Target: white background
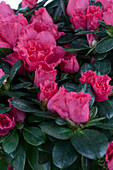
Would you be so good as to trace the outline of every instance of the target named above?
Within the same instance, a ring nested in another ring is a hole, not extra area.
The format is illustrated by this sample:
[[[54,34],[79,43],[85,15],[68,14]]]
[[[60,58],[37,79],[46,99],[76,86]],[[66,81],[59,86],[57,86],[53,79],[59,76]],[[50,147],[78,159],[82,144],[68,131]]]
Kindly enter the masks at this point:
[[[12,7],[10,8],[17,9],[18,5],[22,0],[3,0],[4,1]],[[38,0],[39,3],[41,0]],[[1,3],[2,0],[1,0],[0,0]]]

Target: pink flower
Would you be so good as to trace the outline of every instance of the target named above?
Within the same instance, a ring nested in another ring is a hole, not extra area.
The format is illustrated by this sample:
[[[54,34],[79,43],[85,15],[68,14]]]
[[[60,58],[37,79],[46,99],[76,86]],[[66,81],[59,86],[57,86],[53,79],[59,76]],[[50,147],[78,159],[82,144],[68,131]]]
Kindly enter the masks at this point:
[[[78,71],[79,69],[79,64],[76,58],[76,54],[66,53],[66,54],[62,60],[61,65],[60,63],[61,71],[64,71],[66,73],[74,73]]]
[[[71,19],[70,20],[73,25],[75,29],[79,29],[80,28],[85,29],[86,27],[86,14],[81,10],[76,10],[78,9],[74,10],[74,11],[71,16]]]
[[[20,59],[17,53],[15,52],[13,53],[12,53],[6,56],[7,57],[3,60],[6,62],[8,62],[12,67],[19,59],[20,61]],[[18,72],[18,74],[25,76],[27,72],[27,71],[24,67],[24,66],[23,62]]]
[[[12,166],[8,165],[8,169],[6,170],[14,170],[14,168]]]
[[[0,70],[0,77],[4,75],[5,75],[5,74],[1,68]]]
[[[108,164],[108,166],[109,170],[113,170],[113,141],[109,143],[108,146],[105,157],[106,161]]]
[[[35,10],[34,14],[31,19],[31,20],[29,21],[33,23],[28,26],[31,27],[38,32],[45,31],[49,31],[54,37],[56,39],[60,38],[63,34],[64,35],[66,34],[63,32],[58,32],[58,27],[57,25],[53,23],[53,21],[51,17],[48,13],[45,7],[40,8],[39,10]]]
[[[74,122],[81,123],[79,122],[83,123],[87,122],[89,119],[89,101],[91,100],[91,96],[87,93],[83,93],[82,91],[78,93],[72,92],[69,93],[68,102],[69,111],[70,119],[74,121]]]
[[[36,6],[37,2],[37,0],[22,0],[22,7],[27,8],[25,7],[29,7],[32,8]]]
[[[15,126],[15,122],[14,117],[13,117],[7,113],[4,113],[0,114],[0,135],[4,135],[8,134],[10,130],[12,130]]]
[[[112,7],[113,3],[113,0],[97,0],[94,2],[101,2],[103,9],[103,11],[107,10],[107,9]]]
[[[40,92],[38,94],[38,98],[41,103],[41,100],[45,100],[45,99],[49,100],[58,90],[57,83],[56,83],[52,81],[47,80],[45,81],[43,82],[45,83],[41,83],[40,86]]]
[[[92,30],[94,30],[98,28],[99,26],[98,20],[102,20],[102,11],[99,6],[91,5],[93,6],[89,6],[87,10],[86,16],[87,18],[87,29]]]
[[[78,10],[86,11],[86,10],[89,5],[89,0],[69,0],[69,2],[67,8],[67,13],[70,17],[71,16],[75,9],[80,9]]]
[[[103,13],[103,19],[105,23],[105,24],[110,25],[112,25],[113,27],[113,5],[112,7],[113,3],[112,1],[112,4],[110,8],[109,8],[104,12]]]
[[[0,48],[12,48],[12,47],[9,43],[5,42],[1,37],[0,40]]]
[[[4,17],[5,16],[14,14],[14,12],[8,4],[5,4],[5,2],[3,0],[0,4],[0,17]]]
[[[35,86],[39,87],[40,85],[40,83],[45,83],[43,82],[47,80],[51,81],[55,81],[56,73],[57,75],[57,70],[50,67],[45,63],[43,63],[40,65],[39,66],[36,70],[35,72],[35,76],[34,80]]]
[[[112,86],[109,85],[109,83],[111,79],[110,77],[106,75],[102,75],[98,76],[97,75],[94,71],[89,70],[87,71],[82,73],[82,78],[80,78],[80,82],[83,83],[89,83],[92,87],[95,93],[95,101],[98,102],[105,101],[103,100],[108,100],[108,96],[110,93],[112,89]]]
[[[9,107],[11,107],[10,111],[9,109],[9,114],[15,118],[15,121],[24,121],[24,120],[26,116],[25,112],[19,110],[14,107],[11,103],[11,99],[8,99],[9,105]]]
[[[62,87],[60,87],[59,91],[49,100],[47,105],[48,109],[52,111],[56,111],[62,118],[66,119],[68,118],[77,123],[83,123],[88,121],[89,117],[89,102],[91,98],[91,96],[87,93],[80,92],[78,93],[74,92],[70,92],[68,93],[64,86]]]
[[[91,47],[91,48],[95,45],[97,38],[96,33],[92,33],[94,34],[86,34],[87,39],[89,44]]]
[[[58,46],[56,46],[56,42],[54,38],[51,33],[47,31],[43,31],[39,33],[38,33],[33,29],[29,28],[25,30],[20,35],[20,37],[18,43],[18,44],[14,49],[18,54],[20,59],[22,59],[23,60],[25,69],[26,69],[29,71],[35,71],[39,64],[40,64],[43,62],[45,62],[53,67],[57,66],[61,61],[61,58],[63,58],[65,54],[65,52],[63,48]]]
[[[12,47],[15,46],[16,42],[17,43],[19,35],[20,35],[20,33],[24,26],[28,24],[27,20],[26,19],[23,15],[24,14],[18,14],[18,17],[17,15],[13,15],[4,17],[0,17],[0,35],[2,38],[4,40],[9,43]]]

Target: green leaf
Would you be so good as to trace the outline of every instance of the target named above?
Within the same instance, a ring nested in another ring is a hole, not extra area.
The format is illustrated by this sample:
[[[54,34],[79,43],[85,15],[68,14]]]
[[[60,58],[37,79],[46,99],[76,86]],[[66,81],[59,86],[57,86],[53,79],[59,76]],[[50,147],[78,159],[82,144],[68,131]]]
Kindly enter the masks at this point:
[[[37,170],[38,164],[39,151],[38,151],[37,147],[36,147],[29,145],[27,149],[27,157],[29,164],[33,170]]]
[[[64,86],[67,90],[69,92],[73,91],[76,92],[77,85],[72,83],[65,83],[63,84]]]
[[[91,64],[97,71],[98,72],[103,75],[105,74],[109,74],[111,70],[111,64],[109,60],[105,59],[106,60],[96,61],[92,62],[92,64]]]
[[[89,112],[90,116],[91,116],[90,119],[91,120],[95,118],[98,112],[98,108],[95,106],[91,107],[91,108]]]
[[[96,48],[96,52],[99,53],[105,53],[113,49],[113,38],[107,37],[106,37],[100,41],[99,42],[98,44],[97,42]]]
[[[63,126],[59,126],[53,122],[43,122],[45,123],[41,123],[40,126],[42,130],[43,131],[47,134],[58,139],[66,140],[67,139],[71,138],[72,134],[73,136],[73,131],[72,130],[68,128]]]
[[[100,54],[96,53],[96,55],[94,57],[95,60],[103,60],[105,57],[106,59],[107,53],[104,53]]]
[[[72,138],[72,142],[73,146],[77,151],[78,152],[84,156],[90,159],[95,159],[103,157],[105,155],[108,145],[108,141],[106,136],[102,133],[98,131],[91,129],[91,130],[89,129],[85,129],[87,130],[77,132]]]
[[[11,108],[10,107],[6,107],[4,104],[0,104],[0,114],[3,113],[4,113],[8,112]]]
[[[11,89],[14,90],[25,88],[26,88],[32,85],[32,83],[28,82],[23,82],[25,83],[20,83],[12,87]]]
[[[62,126],[63,125],[67,124],[65,120],[61,118],[57,118],[55,121],[55,123]]]
[[[75,34],[78,35],[83,35],[96,33],[100,33],[101,32],[96,30],[94,31],[82,31],[84,30],[80,31],[77,33]]]
[[[0,48],[0,56],[1,58],[5,58],[6,56],[7,55],[13,52],[13,50],[9,48]]]
[[[11,83],[12,81],[20,68],[22,64],[22,60],[20,60],[16,62],[12,67],[10,71],[9,80]]]
[[[44,143],[46,139],[46,138],[45,134],[41,131],[42,130],[36,127],[27,127],[29,128],[24,128],[22,134],[23,132],[24,139],[30,144],[34,146],[38,146]]]
[[[97,2],[93,4],[96,6],[99,6],[101,10],[102,8],[102,3],[101,2]]]
[[[86,63],[81,67],[80,73],[81,71],[81,75],[84,71],[85,72],[88,70],[93,70],[94,71],[93,65],[92,67],[90,64]]]
[[[57,40],[58,44],[62,45],[60,44],[66,44],[71,42],[76,39],[76,36],[73,34],[68,34],[70,33],[66,34],[63,36],[62,36]]]
[[[27,112],[36,112],[40,111],[37,105],[33,105],[35,104],[32,102],[27,101],[22,99],[15,99],[17,98],[11,100],[11,104],[16,108],[22,111]]]
[[[54,165],[61,169],[64,168],[68,167],[73,164],[76,159],[77,159],[77,155],[76,155],[72,146],[70,142],[68,141],[61,141],[57,143],[56,143],[54,147],[53,148],[52,154],[53,160]]]
[[[41,122],[45,120],[45,118],[37,116],[31,116],[29,117],[28,117],[27,121],[28,125],[30,123],[36,123]]]
[[[39,164],[43,164],[49,162],[51,159],[51,153],[43,152],[39,152],[39,162],[38,160]]]
[[[96,103],[96,105],[98,108],[98,113],[101,117],[105,117],[109,119],[113,117],[113,101],[111,100],[107,100],[105,101]]]
[[[14,129],[11,134],[4,140],[3,145],[2,145],[4,150],[6,153],[10,153],[14,151],[17,147],[18,146],[19,138],[18,134]]]
[[[0,136],[0,143],[2,143],[10,134],[9,132],[9,134],[2,136]]]
[[[76,92],[84,91],[82,92],[87,93],[89,93],[91,97],[91,100],[89,102],[89,107],[91,108],[95,101],[95,95],[91,86],[89,86],[91,85],[87,83],[83,83],[81,84],[80,84],[76,90]]]
[[[16,150],[12,153],[12,157],[14,158],[13,161],[13,166],[15,169],[16,170],[24,170],[26,157],[26,146],[25,148],[26,144],[23,143],[23,139],[21,140],[20,141],[20,142]]]
[[[8,166],[7,162],[6,162],[5,158],[2,158],[0,161],[0,170],[7,170]]]

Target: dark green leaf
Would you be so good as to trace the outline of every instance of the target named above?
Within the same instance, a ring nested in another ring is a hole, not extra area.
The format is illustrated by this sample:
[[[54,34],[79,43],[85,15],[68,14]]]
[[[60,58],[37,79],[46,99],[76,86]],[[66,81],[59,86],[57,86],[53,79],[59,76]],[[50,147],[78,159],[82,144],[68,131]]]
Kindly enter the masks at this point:
[[[108,141],[106,136],[98,131],[94,130],[86,129],[87,130],[77,132],[72,138],[72,143],[75,149],[81,154],[86,157],[90,159],[95,159],[103,157],[105,155],[108,145]]]
[[[75,34],[78,35],[83,35],[90,34],[97,33],[101,32],[96,30],[94,31],[82,31],[84,30],[80,31],[77,33]]]
[[[98,72],[103,75],[105,74],[109,74],[111,70],[111,64],[109,60],[105,59],[106,60],[96,61],[92,62],[92,64],[91,64],[97,71]]]
[[[27,157],[29,164],[33,170],[37,170],[38,164],[39,151],[38,151],[37,147],[36,147],[29,145],[27,151]]]
[[[13,50],[9,48],[0,48],[0,56],[1,58],[5,58],[6,56],[7,55],[13,52]]]
[[[96,103],[96,104],[98,108],[98,113],[101,117],[105,117],[109,119],[113,117],[113,102],[109,100],[107,100],[105,101]]]
[[[5,158],[4,158],[0,160],[0,170],[7,170],[8,166],[7,162],[6,162]]]
[[[49,162],[51,159],[51,153],[43,152],[39,152],[39,164],[43,164]]]
[[[20,142],[17,148],[12,154],[12,155],[14,158],[13,163],[13,167],[14,165],[15,170],[24,170],[26,157],[26,147],[25,149],[26,143],[25,146],[22,142],[24,141],[20,141]]]
[[[98,2],[94,3],[95,6],[99,6],[102,10],[102,6],[101,2]]]
[[[24,128],[23,131],[23,135],[25,140],[30,144],[34,146],[37,146],[43,144],[45,142],[46,138],[45,134],[38,128],[36,127],[27,127],[29,128]]]
[[[55,165],[56,166],[61,169],[64,168],[68,167],[73,164],[73,162],[77,159],[77,155],[76,155],[72,146],[70,142],[68,141],[61,141],[57,143],[56,143],[54,147],[52,152],[53,162]]]
[[[12,152],[17,148],[19,140],[18,134],[15,130],[13,131],[12,132],[4,141],[3,144],[3,148],[6,153],[11,153]]]
[[[98,42],[100,43],[97,43],[96,48],[96,52],[101,53],[105,53],[113,49],[113,38],[107,37],[105,38]]]
[[[40,126],[43,131],[47,134],[58,139],[60,139],[65,140],[71,138],[72,134],[73,136],[73,131],[70,129],[66,127],[62,126],[63,127],[59,126],[53,122],[43,122],[45,123],[41,123]]]
[[[71,42],[76,39],[76,36],[73,34],[65,34],[65,35],[61,37],[57,40],[58,44],[66,44]]]
[[[90,120],[96,117],[96,116],[98,112],[98,108],[96,106],[92,106],[94,107],[91,107],[90,112],[89,111],[91,118],[90,116]]]
[[[84,71],[85,72],[88,70],[93,70],[94,71],[93,65],[92,67],[91,64],[85,63],[81,68],[80,73],[81,71],[81,75]]]
[[[23,111],[26,112],[38,112],[39,110],[37,106],[36,105],[35,106],[33,102],[29,102],[25,100],[21,99],[15,99],[17,98],[11,100],[11,104],[18,109]]]
[[[45,118],[37,116],[30,116],[29,118],[28,116],[27,123],[36,123],[41,122],[45,120]]]
[[[0,114],[3,113],[7,113],[11,108],[10,107],[6,107],[4,104],[0,104]]]
[[[107,55],[107,53],[97,54],[99,53],[97,53],[94,58],[96,59],[94,60],[103,60]]]
[[[65,120],[61,118],[58,118],[55,120],[56,124],[61,125],[65,125],[66,123],[66,121]]]
[[[67,83],[63,84],[67,90],[69,92],[73,91],[76,92],[77,85],[72,83]]]
[[[11,89],[14,90],[25,88],[26,88],[32,85],[32,83],[28,82],[23,82],[25,83],[20,83],[12,87]]]
[[[16,62],[12,67],[10,71],[9,80],[11,83],[14,78],[16,74],[20,68],[22,64],[22,60],[20,60]]]

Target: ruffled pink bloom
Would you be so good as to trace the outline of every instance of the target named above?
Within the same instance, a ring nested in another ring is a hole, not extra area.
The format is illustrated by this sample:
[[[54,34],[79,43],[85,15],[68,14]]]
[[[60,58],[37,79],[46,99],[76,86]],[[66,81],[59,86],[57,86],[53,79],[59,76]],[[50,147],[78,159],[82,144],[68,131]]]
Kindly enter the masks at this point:
[[[88,9],[89,4],[89,0],[69,0],[69,2],[67,8],[67,14],[70,16],[72,16],[72,12],[73,13],[75,9],[80,9],[78,10],[86,11],[87,7]]]
[[[41,100],[45,100],[45,99],[49,100],[58,90],[57,83],[56,83],[52,81],[47,80],[45,81],[43,82],[45,83],[41,83],[40,86],[40,92],[38,94],[38,98],[41,103]]]
[[[23,15],[24,14],[18,14],[18,17],[17,15],[13,15],[5,17],[0,17],[0,35],[2,38],[4,40],[9,43],[12,47],[15,46],[16,42],[17,43],[19,35],[20,35],[20,33],[24,26],[26,26],[28,23],[26,19]]]
[[[88,121],[89,119],[89,102],[91,99],[91,98],[90,94],[86,93],[83,93],[82,91],[78,93],[72,92],[69,93],[68,101],[68,105],[70,118],[72,120],[75,122],[80,123],[84,123]]]
[[[10,130],[12,130],[15,126],[15,122],[14,117],[13,117],[7,113],[4,113],[0,114],[0,135],[4,135],[8,134]]]
[[[9,107],[11,107],[10,111],[9,109],[9,114],[15,118],[15,121],[25,121],[23,120],[27,117],[26,116],[25,112],[24,112],[20,110],[19,110],[12,105],[11,103],[11,99],[8,99],[9,105]]]
[[[61,58],[63,58],[65,54],[65,52],[63,48],[59,46],[56,46],[56,42],[54,38],[51,33],[47,31],[43,31],[39,33],[38,33],[33,29],[29,28],[25,30],[20,34],[19,42],[18,40],[18,45],[13,49],[18,53],[19,57],[19,58],[23,60],[25,69],[26,69],[29,71],[35,71],[39,64],[40,64],[43,62],[45,62],[53,67],[57,66],[61,61]]]
[[[97,0],[94,2],[101,2],[103,9],[102,7],[103,11],[107,10],[107,9],[112,7],[113,3],[113,0]]]
[[[112,4],[110,8],[109,8],[104,12],[103,13],[103,19],[105,23],[105,24],[110,25],[112,25],[113,27],[113,1]]]
[[[61,64],[60,63],[61,71],[62,71],[66,73],[74,73],[78,71],[79,69],[79,64],[76,58],[76,54],[66,53],[65,57],[63,58]]]
[[[6,170],[14,170],[14,168],[12,166],[8,165],[8,169]]]
[[[5,42],[1,37],[0,40],[0,48],[12,48],[12,47],[9,43]]]
[[[35,76],[34,80],[35,86],[39,87],[40,85],[40,83],[45,83],[43,82],[47,80],[51,81],[55,81],[56,76],[57,74],[57,70],[50,67],[45,63],[43,63],[40,65],[39,66],[36,70],[35,72]]]
[[[36,6],[37,2],[37,0],[22,0],[22,7],[26,8],[27,7],[34,8]]]
[[[30,22],[31,22],[33,23],[28,26],[30,27],[34,27],[32,28],[38,32],[45,31],[49,31],[54,37],[56,39],[60,38],[63,34],[64,35],[66,34],[63,32],[58,32],[58,26],[55,24],[54,24],[52,19],[48,13],[45,7],[40,8],[39,10],[35,10],[34,15],[32,17]]]
[[[85,29],[86,27],[86,14],[81,10],[76,10],[78,9],[74,10],[74,11],[71,16],[71,19],[70,20],[73,25],[75,29],[79,29],[80,28]]]
[[[93,41],[96,41],[97,39],[96,33],[92,33],[94,34],[86,34],[87,39],[89,44],[91,47],[92,48],[94,46]]]
[[[110,77],[106,75],[102,75],[98,76],[97,75],[94,71],[89,70],[87,71],[82,73],[82,78],[80,78],[80,82],[83,83],[89,83],[92,87],[95,93],[95,101],[98,102],[105,101],[103,100],[108,100],[108,96],[110,93],[112,89],[112,86],[109,85],[109,83],[111,79]]]
[[[6,56],[7,57],[3,60],[6,62],[8,62],[12,67],[19,59],[20,61],[20,59],[17,53],[15,52],[13,53],[12,53]],[[24,67],[24,66],[23,62],[18,72],[18,74],[25,76],[27,72],[27,71]]]
[[[92,30],[94,30],[98,28],[100,24],[99,25],[98,20],[102,20],[102,11],[99,6],[91,5],[93,6],[90,6],[88,7],[86,15],[87,19],[87,29]]]
[[[0,77],[4,75],[5,75],[5,74],[1,68],[0,70]]]
[[[109,143],[108,146],[105,157],[106,161],[108,164],[108,166],[109,170],[113,170],[113,141]]]
[[[14,14],[14,12],[8,4],[5,4],[5,2],[3,0],[0,4],[0,17],[4,17],[5,16]]]
[[[88,121],[89,119],[89,102],[91,98],[91,97],[88,93],[78,92],[80,93],[72,92],[68,93],[64,86],[62,87],[60,87],[59,91],[49,100],[47,106],[49,110],[57,112],[60,116],[64,119],[68,118],[77,123],[83,123]]]

